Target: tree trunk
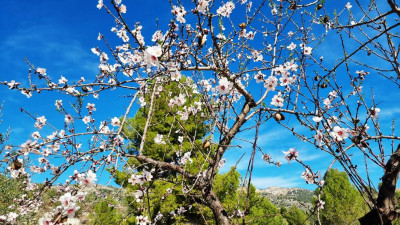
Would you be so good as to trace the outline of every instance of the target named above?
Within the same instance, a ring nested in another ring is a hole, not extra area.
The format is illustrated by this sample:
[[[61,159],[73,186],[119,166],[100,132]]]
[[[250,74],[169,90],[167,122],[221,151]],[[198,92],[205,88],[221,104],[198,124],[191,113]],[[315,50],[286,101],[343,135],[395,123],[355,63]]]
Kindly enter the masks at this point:
[[[396,204],[395,200],[395,196],[396,184],[398,180],[400,169],[400,144],[397,148],[388,161],[385,167],[385,173],[382,179],[382,185],[381,185],[376,203],[375,208],[361,218],[359,220],[362,225],[373,225],[377,224],[382,225],[388,225],[393,223],[391,222],[399,216],[395,209]]]
[[[201,191],[204,198],[208,205],[211,209],[213,212],[216,223],[220,225],[229,225],[230,221],[227,213],[224,207],[216,195],[211,188],[211,187],[207,186],[209,187],[204,187]]]

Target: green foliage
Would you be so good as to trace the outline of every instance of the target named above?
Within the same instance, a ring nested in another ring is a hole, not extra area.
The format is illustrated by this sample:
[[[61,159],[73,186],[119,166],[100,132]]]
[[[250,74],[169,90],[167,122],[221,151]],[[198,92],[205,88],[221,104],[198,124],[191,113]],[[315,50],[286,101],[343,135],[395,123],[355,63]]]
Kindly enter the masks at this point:
[[[397,188],[395,192],[395,197],[397,204],[397,208],[400,208],[400,192]],[[394,225],[400,225],[400,218],[398,218],[396,219],[391,223]],[[379,183],[378,186],[379,184],[379,189],[382,184],[380,183]]]
[[[214,189],[215,192],[221,202],[231,202],[235,198],[237,190],[239,186],[239,181],[240,175],[238,171],[236,171],[234,167],[232,167],[229,172],[226,173],[222,175],[220,174],[217,175],[215,180]]]
[[[44,204],[48,206],[50,204],[52,204],[52,201],[57,198],[58,194],[57,195],[57,190],[52,188],[48,189],[47,190],[43,195],[43,200]]]
[[[332,169],[327,172],[325,179],[325,185],[322,192],[321,200],[325,202],[324,209],[320,210],[320,215],[322,224],[334,224],[341,225],[354,224],[358,222],[358,218],[362,217],[367,211],[367,206],[360,194],[352,185],[349,180],[347,174],[344,172],[340,172],[336,169]]]
[[[33,199],[34,195],[33,192],[26,191],[26,177],[20,177],[15,179],[7,177],[7,174],[0,174],[0,215],[6,215],[11,212],[16,212],[15,209],[19,207],[19,201],[14,201],[22,198],[26,199]],[[34,220],[32,220],[37,214],[37,212],[30,212],[26,214],[19,216],[17,220],[17,224],[29,224]]]
[[[23,191],[24,187],[23,183],[17,179],[12,179],[8,178],[4,175],[0,175],[0,215],[4,215],[12,211],[10,211],[9,207],[14,204],[13,200],[20,197],[20,196],[26,192]]]
[[[94,213],[90,215],[89,216],[91,220],[90,223],[92,225],[112,225],[119,224],[122,220],[122,214],[118,212],[116,207],[117,203],[116,201],[110,198],[107,198],[95,204],[94,209]]]
[[[248,198],[248,216],[246,216],[246,221],[251,224],[259,225],[264,224],[278,225],[279,224],[283,225],[287,224],[286,220],[280,215],[280,210],[274,205],[266,198],[262,197],[259,193],[256,193],[256,188],[251,184],[250,190]],[[243,202],[247,201],[244,197]]]
[[[129,118],[123,129],[124,134],[131,142],[128,148],[132,154],[137,154],[139,150],[147,119],[151,118],[142,153],[144,155],[160,161],[173,162],[178,163],[178,157],[190,151],[193,162],[188,162],[185,166],[185,170],[195,174],[204,169],[207,165],[204,152],[198,151],[202,149],[202,140],[206,133],[206,127],[204,115],[202,109],[197,108],[197,113],[191,116],[186,120],[182,120],[181,116],[176,116],[178,111],[185,111],[190,107],[196,107],[196,102],[201,102],[201,96],[197,94],[193,94],[191,88],[192,81],[182,77],[179,82],[172,82],[163,85],[163,90],[155,94],[153,105],[153,113],[149,117],[151,101],[151,97],[154,88],[157,88],[154,83],[148,87],[148,94],[143,96],[146,102],[146,106],[139,109],[134,118]],[[159,211],[164,215],[162,219],[159,223],[164,224],[192,222],[196,222],[200,217],[199,212],[212,216],[211,211],[207,208],[200,204],[198,199],[186,197],[182,191],[182,185],[184,181],[180,175],[167,171],[160,171],[148,165],[144,167],[136,160],[132,158],[128,160],[128,167],[135,168],[135,173],[139,174],[145,169],[148,171],[154,169],[153,174],[154,178],[152,182],[147,182],[141,187],[138,185],[133,186],[127,182],[131,175],[131,170],[126,168],[121,171],[115,171],[114,175],[116,183],[126,188],[129,194],[126,200],[128,203],[128,215],[133,216],[144,215],[153,220]],[[172,107],[168,106],[169,100],[181,94],[185,95],[186,102],[182,105]],[[157,134],[163,135],[165,144],[156,144],[154,140]],[[182,206],[187,211],[179,215],[176,210]],[[185,138],[181,144],[178,140],[179,135]],[[173,219],[169,214],[174,211],[177,215]],[[200,195],[200,192],[192,191],[191,194]],[[138,203],[137,194],[141,196]],[[172,190],[169,194],[167,190]]]
[[[149,156],[155,160],[170,161],[174,161],[175,153],[182,148],[182,153],[193,148],[187,138],[194,140],[201,140],[206,133],[205,118],[201,117],[201,111],[194,115],[189,116],[188,120],[182,120],[180,116],[176,116],[176,112],[180,111],[184,111],[184,108],[194,107],[194,102],[201,102],[201,96],[197,94],[191,94],[192,90],[179,83],[193,83],[187,80],[183,76],[179,82],[172,82],[163,86],[163,90],[155,96],[153,105],[154,105],[150,126],[147,132],[145,144],[143,150],[143,155]],[[149,118],[149,112],[151,99],[151,95],[145,95],[146,106],[139,109],[134,118],[129,119],[123,129],[124,134],[128,137],[132,144],[128,148],[133,152],[137,152],[139,149],[147,119]],[[171,108],[168,106],[169,100],[183,93],[186,97],[186,102],[181,106],[175,106]],[[153,141],[157,134],[164,135],[167,145],[158,145]],[[178,140],[178,136],[186,136],[181,146]],[[154,86],[150,86],[149,90],[151,93]],[[196,143],[200,145],[202,143]]]
[[[285,218],[289,225],[308,225],[311,223],[306,219],[308,218],[306,214],[301,210],[298,208],[294,206],[292,206],[288,211],[287,209],[283,210],[281,208],[281,212],[284,218]]]

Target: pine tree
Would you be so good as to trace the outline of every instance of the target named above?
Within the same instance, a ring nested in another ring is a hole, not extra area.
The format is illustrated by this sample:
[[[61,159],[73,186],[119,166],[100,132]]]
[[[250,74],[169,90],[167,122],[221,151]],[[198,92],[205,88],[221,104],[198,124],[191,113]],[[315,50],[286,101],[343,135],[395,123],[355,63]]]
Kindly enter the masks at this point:
[[[175,116],[177,111],[183,111],[201,101],[201,96],[193,93],[182,106],[170,108],[167,103],[171,97],[178,96],[181,92],[192,93],[190,89],[185,90],[181,83],[192,82],[183,77],[179,82],[171,82],[163,86],[163,90],[159,92],[154,100],[152,117],[150,125],[147,131],[146,139],[142,154],[157,160],[178,163],[178,156],[191,152],[193,161],[186,164],[185,169],[195,174],[207,168],[206,156],[201,139],[205,140],[207,132],[207,113],[199,109],[195,116],[191,116],[187,121]],[[158,223],[163,224],[183,223],[202,224],[214,224],[213,212],[207,207],[202,199],[194,196],[197,192],[192,189],[191,197],[184,195],[179,184],[183,182],[181,175],[170,173],[165,173],[147,165],[143,166],[136,160],[130,158],[128,165],[135,169],[135,173],[141,173],[141,171],[155,169],[153,181],[144,183],[143,187],[133,186],[127,181],[131,173],[127,167],[123,171],[116,170],[114,176],[117,183],[125,187],[130,195],[127,199],[129,206],[129,216],[132,218],[139,215],[145,215],[154,220],[158,213],[164,215]],[[230,171],[224,174],[217,174],[214,184],[216,194],[230,215],[235,215],[235,220],[239,221],[241,217],[237,215],[237,209],[245,209],[246,193],[238,191],[240,186],[240,173],[233,167]],[[285,219],[281,216],[277,207],[257,193],[255,187],[251,185],[246,216],[246,221],[252,221],[251,224],[286,224]],[[132,144],[127,146],[132,154],[138,154],[146,121],[149,116],[151,97],[150,93],[145,96],[146,106],[140,108],[134,118],[129,119],[123,129],[125,136],[129,138]],[[163,135],[165,143],[161,145],[155,143],[154,139],[159,134]],[[179,214],[177,209],[184,207],[185,212]],[[179,136],[185,136],[182,142],[178,141]],[[151,92],[153,87],[149,87],[147,92]],[[198,141],[190,142],[190,137]],[[137,199],[137,195],[141,195],[139,203]],[[211,150],[216,146],[210,145]],[[198,150],[192,152],[192,148]]]
[[[282,210],[281,208],[281,212],[283,216],[287,221],[289,225],[309,225],[310,223],[306,214],[296,206],[293,206],[288,209],[290,210]]]
[[[364,200],[359,193],[350,182],[346,173],[344,172],[340,172],[335,169],[330,169],[327,173],[325,179],[325,185],[322,191],[321,196],[321,200],[325,202],[324,209],[320,210],[320,215],[322,224],[331,224],[344,225],[357,223],[358,219],[364,215],[367,211],[367,207]]]

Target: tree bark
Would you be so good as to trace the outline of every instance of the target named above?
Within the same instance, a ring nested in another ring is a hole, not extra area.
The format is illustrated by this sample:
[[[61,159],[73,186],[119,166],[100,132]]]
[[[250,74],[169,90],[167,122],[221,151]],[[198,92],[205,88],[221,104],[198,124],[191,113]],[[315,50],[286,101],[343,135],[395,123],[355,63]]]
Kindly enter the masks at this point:
[[[382,179],[382,185],[381,185],[376,203],[375,208],[361,218],[359,220],[362,225],[376,225],[374,224],[387,225],[392,224],[392,221],[398,217],[398,214],[395,209],[396,204],[395,197],[396,184],[398,180],[400,169],[400,144],[397,148],[388,161],[385,167],[385,173]]]
[[[206,187],[202,188],[201,192],[203,197],[213,212],[215,220],[218,225],[229,225],[230,221],[227,213],[224,207],[216,195],[213,191],[209,185],[208,187]]]

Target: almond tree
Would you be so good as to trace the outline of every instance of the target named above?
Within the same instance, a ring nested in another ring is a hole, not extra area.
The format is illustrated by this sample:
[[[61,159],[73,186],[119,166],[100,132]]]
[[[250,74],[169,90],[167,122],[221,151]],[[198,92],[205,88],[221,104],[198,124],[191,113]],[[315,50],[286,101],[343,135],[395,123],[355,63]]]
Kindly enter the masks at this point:
[[[39,155],[39,161],[28,165],[30,170],[9,168],[12,177],[24,176],[29,189],[35,189],[35,201],[20,199],[24,214],[35,210],[43,190],[60,179],[61,174],[70,173],[70,178],[60,188],[62,206],[40,219],[41,221],[60,223],[72,219],[79,208],[76,203],[82,198],[81,188],[95,184],[98,175],[106,167],[116,168],[126,164],[128,159],[134,159],[141,163],[140,167],[155,168],[145,173],[132,166],[130,170],[137,173],[129,182],[140,188],[145,182],[163,178],[155,174],[174,173],[180,176],[179,182],[168,181],[181,189],[184,197],[194,197],[193,193],[212,210],[216,224],[230,224],[236,216],[246,224],[246,212],[256,151],[261,151],[266,162],[280,166],[281,162],[272,159],[267,149],[261,149],[258,138],[265,126],[283,126],[301,140],[329,155],[342,166],[371,208],[371,212],[359,221],[365,224],[388,224],[397,217],[394,205],[394,192],[399,171],[399,149],[394,148],[394,141],[400,138],[392,132],[382,128],[379,121],[378,97],[361,87],[371,78],[391,81],[390,85],[396,86],[399,73],[397,35],[395,31],[400,11],[395,1],[360,3],[353,7],[350,3],[344,3],[335,10],[324,6],[324,1],[227,1],[196,0],[189,2],[171,1],[171,20],[168,27],[160,27],[151,38],[142,35],[140,22],[128,25],[124,17],[128,7],[119,0],[107,4],[100,0],[97,7],[107,12],[116,23],[112,30],[121,40],[115,48],[105,35],[100,34],[101,47],[92,48],[92,52],[100,57],[99,74],[72,82],[66,77],[56,78],[40,67],[36,67],[29,61],[28,87],[14,81],[0,82],[28,97],[43,92],[59,92],[66,95],[71,105],[61,100],[54,103],[64,122],[64,128],[53,127],[45,117],[24,111],[34,119],[37,130],[24,144],[10,145],[3,161],[12,165],[14,159]],[[243,140],[252,144],[251,157],[240,197],[247,201],[241,209],[238,203],[234,214],[229,214],[215,193],[214,180],[228,150],[237,147],[235,139],[239,133],[252,131],[254,136],[253,140]],[[95,105],[87,101],[88,96],[98,97],[112,89],[118,89],[131,100],[123,115],[111,115],[109,120],[101,122],[95,120]],[[152,141],[146,139],[149,128],[161,121],[153,121],[156,100],[161,94],[165,85],[172,82],[177,83],[181,93],[166,93],[169,108],[176,122],[166,134],[157,134]],[[135,101],[147,110],[146,123],[137,133],[142,137],[134,152],[128,151],[126,136],[122,128],[135,108]],[[146,155],[143,150],[148,142],[154,143],[170,151],[177,140],[172,140],[175,134],[190,142],[190,150],[183,155],[174,149],[174,160]],[[306,169],[302,175],[307,183],[316,185],[323,190],[323,178],[301,159],[301,154],[294,147],[285,152],[288,161],[297,161]],[[210,137],[205,141],[185,130],[185,120],[199,116],[209,119],[207,130]],[[383,183],[377,199],[368,168],[373,164],[384,169]],[[37,189],[28,174],[51,170],[52,174],[43,187]],[[324,60],[330,53],[318,49],[337,43],[344,55],[334,62]],[[164,215],[157,214],[154,218],[137,216],[138,224],[155,223]],[[202,155],[204,161],[194,173],[190,167],[194,155]],[[189,107],[180,107],[198,92],[203,98]],[[379,66],[368,62],[358,55],[365,53],[379,61]],[[39,131],[45,127],[54,131],[52,135],[43,138]],[[324,203],[319,198],[314,211],[318,214]],[[330,35],[335,35],[336,43],[326,43]],[[356,164],[358,155],[365,162],[364,166]],[[4,216],[3,219],[11,223],[16,219]],[[196,145],[199,141],[204,142],[203,146]],[[54,160],[61,156],[65,161]],[[84,140],[88,145],[81,145]]]

